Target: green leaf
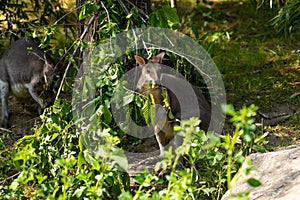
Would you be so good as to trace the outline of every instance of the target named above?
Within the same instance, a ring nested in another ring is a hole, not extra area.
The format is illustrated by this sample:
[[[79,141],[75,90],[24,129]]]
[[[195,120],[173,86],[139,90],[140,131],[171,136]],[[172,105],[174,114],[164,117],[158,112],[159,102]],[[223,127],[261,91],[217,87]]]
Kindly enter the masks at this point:
[[[79,20],[81,20],[85,19],[89,17],[93,14],[97,13],[99,8],[100,8],[100,6],[94,3],[91,3],[89,2],[87,3],[83,6],[79,15]]]
[[[86,162],[84,158],[83,152],[79,152],[78,156],[78,160],[77,163],[78,161],[78,165],[79,169],[82,165],[86,164]]]
[[[84,134],[82,134],[79,136],[78,147],[79,145],[79,149],[82,153],[83,149],[83,144],[84,138]]]
[[[203,145],[202,149],[205,150],[215,147],[216,145],[220,143],[220,137],[218,137],[215,133],[211,132],[208,132],[207,134],[207,138],[204,138],[205,139],[209,138],[208,143],[207,143],[204,145]],[[206,134],[202,135],[205,136],[205,135]]]
[[[163,12],[167,20],[168,25],[170,28],[175,29],[179,28],[179,18],[177,14],[176,8],[172,8],[169,6],[164,6],[163,8]]]
[[[76,189],[73,195],[74,196],[78,197],[77,198],[81,197],[83,192],[86,188],[86,186],[81,186],[80,188]]]
[[[132,93],[129,94],[123,97],[123,106],[125,106],[132,102],[133,102],[134,98],[134,94]]]
[[[128,168],[128,161],[126,156],[122,150],[120,149],[118,150],[117,148],[114,152],[113,150],[113,156],[112,154],[111,159],[115,161],[119,166],[120,168],[121,166],[122,170],[125,170],[125,172]]]
[[[135,97],[135,101],[134,102],[138,107],[142,107],[143,103],[143,101],[142,101],[140,96],[136,95]]]
[[[100,108],[101,106],[101,112],[103,116],[105,124],[106,123],[110,123],[112,120],[112,115],[110,111],[107,106],[104,105],[103,107],[101,104]]]
[[[83,100],[86,100],[94,96],[95,89],[95,85],[91,77],[90,76],[86,76],[84,80],[83,88],[82,90],[82,94]]]
[[[247,181],[249,185],[253,187],[257,187],[263,184],[258,180],[254,178],[249,178]]]
[[[92,169],[96,169],[94,170],[99,171],[101,166],[100,165],[99,161],[95,159],[86,151],[84,153],[84,157],[87,162],[92,166]]]
[[[132,194],[128,191],[122,190],[122,191],[121,195],[118,196],[118,200],[132,200],[133,199]]]
[[[163,10],[158,10],[156,14],[156,17],[159,23],[160,27],[164,28],[168,28],[168,23],[165,15]]]
[[[152,118],[151,111],[151,107],[152,105],[150,101],[148,99],[144,104],[144,105],[141,110],[142,113],[141,113],[147,125],[148,124],[149,124],[152,119],[151,116]]]
[[[158,21],[156,15],[156,13],[151,13],[149,16],[149,20],[148,21],[150,25],[150,26],[157,27],[158,25]]]
[[[222,104],[221,107],[223,112],[228,115],[233,116],[234,116],[236,112],[235,111],[233,105],[229,104]]]
[[[243,140],[248,143],[252,141],[252,137],[251,134],[247,133],[246,132],[243,136]]]
[[[192,24],[192,31],[196,38],[197,39],[199,39],[199,33],[195,24]]]
[[[121,184],[117,182],[117,183],[114,184],[112,188],[112,193],[114,197],[118,197],[121,193],[121,188],[122,188]]]
[[[16,190],[19,185],[20,184],[16,181],[13,181],[11,184],[11,186],[12,190]]]
[[[50,142],[51,142],[55,139],[61,134],[59,133],[54,133],[49,141]]]

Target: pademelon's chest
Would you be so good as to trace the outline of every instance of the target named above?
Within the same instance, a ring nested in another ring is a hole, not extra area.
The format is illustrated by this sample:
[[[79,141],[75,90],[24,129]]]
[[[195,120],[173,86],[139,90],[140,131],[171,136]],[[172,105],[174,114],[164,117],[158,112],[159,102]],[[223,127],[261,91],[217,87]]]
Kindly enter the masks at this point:
[[[15,84],[10,85],[10,91],[13,96],[14,96],[18,99],[22,99],[29,98],[30,96],[30,94],[27,87],[26,88],[25,84],[19,83]]]

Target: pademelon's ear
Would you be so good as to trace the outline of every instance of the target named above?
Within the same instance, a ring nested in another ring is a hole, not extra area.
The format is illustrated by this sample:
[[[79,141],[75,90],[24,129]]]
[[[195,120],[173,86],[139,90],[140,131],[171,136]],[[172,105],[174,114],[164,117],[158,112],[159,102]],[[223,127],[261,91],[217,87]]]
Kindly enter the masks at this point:
[[[136,61],[140,66],[144,66],[146,64],[145,59],[137,55],[134,56],[134,57]]]
[[[162,63],[163,58],[165,54],[165,52],[162,52],[160,53],[152,58],[152,60],[151,58],[152,62],[158,63]]]

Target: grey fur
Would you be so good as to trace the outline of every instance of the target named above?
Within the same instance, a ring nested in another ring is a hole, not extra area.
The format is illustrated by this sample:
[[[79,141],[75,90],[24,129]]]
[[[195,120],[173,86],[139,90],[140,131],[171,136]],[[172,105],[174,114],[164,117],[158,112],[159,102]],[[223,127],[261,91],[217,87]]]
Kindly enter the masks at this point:
[[[18,99],[27,99],[31,97],[39,104],[41,110],[45,108],[44,102],[40,98],[38,94],[43,90],[43,84],[48,82],[52,79],[54,63],[50,56],[40,49],[37,44],[30,40],[26,39],[21,39],[14,42],[4,53],[0,61],[0,87],[2,107],[2,126],[6,128],[9,127],[8,98],[10,93]]]

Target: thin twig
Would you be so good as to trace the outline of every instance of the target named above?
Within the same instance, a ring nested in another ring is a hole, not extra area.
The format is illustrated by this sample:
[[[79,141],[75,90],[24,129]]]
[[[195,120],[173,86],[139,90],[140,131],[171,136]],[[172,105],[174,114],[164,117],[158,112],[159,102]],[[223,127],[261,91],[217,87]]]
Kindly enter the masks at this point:
[[[7,132],[12,133],[12,131],[8,129],[0,127],[0,130],[3,131]]]
[[[6,179],[7,180],[9,180],[19,175],[21,172],[17,172],[19,173],[14,174]],[[0,184],[1,185],[5,182],[3,181],[1,181]]]
[[[147,20],[149,17],[143,10],[138,7],[133,3],[128,0],[125,0],[127,3],[138,9],[138,11],[146,17]],[[141,17],[144,22],[146,21]]]
[[[80,43],[88,32],[91,26],[95,19],[95,16],[97,15],[93,15],[90,20],[81,36],[80,35],[79,41],[78,41],[75,49],[72,55],[73,58],[76,54],[79,48],[80,44]],[[66,77],[68,71],[71,65],[71,61],[70,60],[65,70],[61,83],[56,96],[55,101],[57,100],[59,96],[62,89],[63,84]]]

